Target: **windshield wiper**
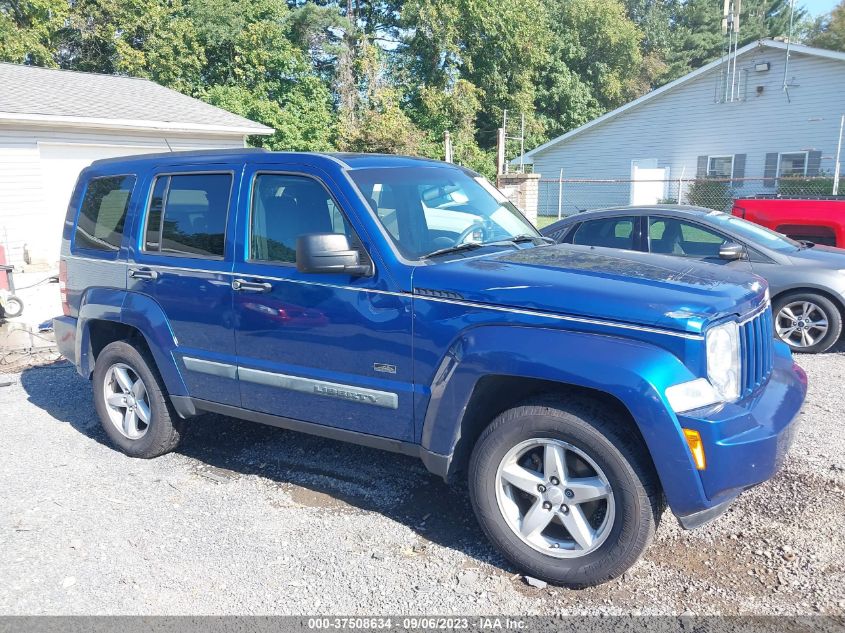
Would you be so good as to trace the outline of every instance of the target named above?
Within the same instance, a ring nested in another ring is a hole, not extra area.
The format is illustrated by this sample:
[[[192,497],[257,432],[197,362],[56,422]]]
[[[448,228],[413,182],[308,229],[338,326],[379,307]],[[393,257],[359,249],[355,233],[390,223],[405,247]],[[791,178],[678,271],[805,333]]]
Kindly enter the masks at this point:
[[[464,242],[466,243],[457,244],[436,250],[422,256],[423,260],[441,255],[479,248],[485,244],[473,242]]]
[[[527,234],[520,234],[510,238],[489,242],[468,242],[454,245],[436,250],[423,256],[423,259],[425,259],[441,255],[479,248],[483,246],[501,246],[522,243],[530,241],[540,240],[548,244],[552,244],[557,243],[552,239],[547,237]]]
[[[486,245],[517,244],[527,242],[533,242],[536,240],[540,240],[547,244],[556,244],[555,240],[544,236],[525,234],[520,234],[513,237],[493,242],[486,243]]]

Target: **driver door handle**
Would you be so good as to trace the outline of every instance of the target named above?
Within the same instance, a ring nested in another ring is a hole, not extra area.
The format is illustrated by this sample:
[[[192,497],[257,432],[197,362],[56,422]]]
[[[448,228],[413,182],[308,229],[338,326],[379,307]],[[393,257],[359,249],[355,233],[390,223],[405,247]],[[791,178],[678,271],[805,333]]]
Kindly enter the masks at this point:
[[[232,281],[232,287],[235,291],[265,293],[272,291],[272,284],[265,282],[251,282],[241,279],[236,279]]]
[[[155,280],[158,276],[157,271],[148,269],[130,269],[129,276],[135,279],[148,280]]]

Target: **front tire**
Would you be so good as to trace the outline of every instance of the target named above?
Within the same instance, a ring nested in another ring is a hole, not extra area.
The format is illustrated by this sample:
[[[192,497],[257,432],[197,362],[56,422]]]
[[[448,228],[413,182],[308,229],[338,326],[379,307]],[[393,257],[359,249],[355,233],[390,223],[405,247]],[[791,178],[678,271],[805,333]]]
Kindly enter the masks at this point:
[[[92,379],[93,383],[95,406],[104,430],[113,444],[127,455],[140,458],[154,458],[174,450],[178,445],[182,435],[182,421],[173,409],[154,363],[146,350],[141,350],[125,341],[117,341],[106,346],[97,357]]]
[[[504,412],[487,427],[474,447],[469,470],[470,498],[481,528],[509,561],[529,575],[556,584],[576,588],[597,585],[621,575],[636,562],[651,541],[663,510],[663,500],[654,468],[640,439],[625,430],[624,422],[609,409],[589,399],[575,398],[530,402]]]
[[[773,307],[776,335],[795,352],[808,353],[821,353],[826,351],[838,341],[842,333],[842,316],[837,306],[825,296],[812,292],[794,292],[778,298]]]

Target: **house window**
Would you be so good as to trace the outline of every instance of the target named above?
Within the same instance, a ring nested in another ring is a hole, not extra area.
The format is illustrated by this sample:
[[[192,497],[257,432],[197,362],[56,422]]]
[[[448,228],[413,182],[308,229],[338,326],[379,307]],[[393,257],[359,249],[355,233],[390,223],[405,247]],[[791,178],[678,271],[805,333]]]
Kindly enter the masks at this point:
[[[799,176],[806,176],[807,170],[807,162],[808,152],[793,152],[791,153],[782,153],[779,155],[778,172],[778,176],[782,177]]]
[[[708,156],[707,176],[713,178],[731,178],[733,175],[733,168],[734,158],[731,154],[727,156]]]

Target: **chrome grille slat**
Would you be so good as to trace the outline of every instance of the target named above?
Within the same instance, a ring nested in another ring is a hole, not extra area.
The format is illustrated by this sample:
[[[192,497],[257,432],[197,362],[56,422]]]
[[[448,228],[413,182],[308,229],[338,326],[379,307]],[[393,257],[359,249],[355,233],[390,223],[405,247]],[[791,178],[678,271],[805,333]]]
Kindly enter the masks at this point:
[[[767,380],[772,370],[774,337],[771,308],[768,308],[740,326],[740,348],[742,355],[741,384],[741,396],[747,396]]]
[[[750,383],[750,364],[747,359],[751,358],[753,354],[751,347],[751,338],[747,334],[747,324],[740,325],[741,370],[741,393],[745,393],[745,386]]]

